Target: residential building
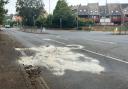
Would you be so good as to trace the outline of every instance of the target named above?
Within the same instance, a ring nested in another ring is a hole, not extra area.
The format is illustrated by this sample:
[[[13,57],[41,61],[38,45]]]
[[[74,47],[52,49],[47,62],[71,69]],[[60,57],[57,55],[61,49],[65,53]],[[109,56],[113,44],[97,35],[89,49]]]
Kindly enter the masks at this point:
[[[104,21],[106,21],[108,25],[113,24],[111,23],[116,24],[121,24],[123,22],[128,22],[128,3],[124,4],[116,3],[109,3],[106,5],[100,5],[97,3],[88,3],[87,5],[83,5],[71,6],[72,10],[76,12],[76,13],[79,17],[80,18],[89,19],[93,19],[93,21],[97,24],[101,23],[100,22],[101,20],[103,24],[103,18],[104,19],[105,19]]]

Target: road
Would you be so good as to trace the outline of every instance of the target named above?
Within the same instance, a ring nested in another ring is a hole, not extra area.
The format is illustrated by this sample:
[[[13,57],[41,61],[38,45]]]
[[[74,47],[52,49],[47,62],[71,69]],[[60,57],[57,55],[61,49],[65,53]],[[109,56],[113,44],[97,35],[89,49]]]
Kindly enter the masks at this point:
[[[42,70],[41,76],[44,78],[50,88],[51,89],[128,89],[128,40],[128,36],[123,35],[117,36],[119,35],[113,35],[112,36],[110,32],[95,32],[73,31],[62,31],[46,30],[47,34],[39,34],[27,33],[19,31],[15,29],[9,29],[4,31],[6,32],[6,33],[23,44],[24,45],[30,50],[32,50],[34,53],[28,57],[23,57],[24,62],[23,60],[19,63],[30,64],[41,66]],[[32,60],[30,61],[26,61],[26,59]]]

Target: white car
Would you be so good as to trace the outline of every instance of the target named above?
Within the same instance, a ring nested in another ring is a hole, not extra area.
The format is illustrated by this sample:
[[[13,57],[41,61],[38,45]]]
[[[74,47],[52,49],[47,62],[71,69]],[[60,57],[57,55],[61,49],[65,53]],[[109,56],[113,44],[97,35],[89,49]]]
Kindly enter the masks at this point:
[[[12,26],[8,25],[5,25],[5,28],[10,28]]]

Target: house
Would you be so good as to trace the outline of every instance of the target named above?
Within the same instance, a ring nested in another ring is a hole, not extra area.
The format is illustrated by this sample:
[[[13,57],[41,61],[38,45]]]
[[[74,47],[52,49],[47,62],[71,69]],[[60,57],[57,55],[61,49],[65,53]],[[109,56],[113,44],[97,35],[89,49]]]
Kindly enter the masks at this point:
[[[87,6],[83,6],[79,5],[78,8],[78,16],[82,18],[88,18],[88,7]]]
[[[112,23],[117,24],[121,24],[122,15],[123,13],[122,12],[122,8],[120,4],[118,3],[109,3],[111,4],[107,4],[107,6],[109,14],[109,18],[110,18]]]
[[[128,7],[124,7],[126,8],[123,8],[124,17],[123,21],[126,22],[128,22]]]
[[[99,23],[100,19],[100,13],[99,4],[97,3],[89,3],[87,6],[88,10],[89,18],[92,18],[93,19],[95,23]]]
[[[106,20],[106,22],[112,24],[110,23],[117,24],[121,24],[123,21],[128,22],[128,3],[124,4],[116,3],[108,3],[107,5],[103,5],[101,6],[97,3],[88,3],[87,5],[83,5],[71,6],[72,10],[78,14],[79,18],[90,19],[94,19],[92,20],[96,23],[100,23],[101,20],[103,23],[103,18],[105,23]]]
[[[12,18],[13,21],[18,22],[22,22],[22,17],[20,16],[14,15]]]

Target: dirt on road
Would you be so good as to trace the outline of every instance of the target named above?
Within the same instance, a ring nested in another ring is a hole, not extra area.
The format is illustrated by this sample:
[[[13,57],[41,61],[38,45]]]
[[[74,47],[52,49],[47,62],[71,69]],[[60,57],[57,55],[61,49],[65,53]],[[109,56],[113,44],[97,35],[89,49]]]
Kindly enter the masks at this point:
[[[26,85],[26,84],[23,74],[19,65],[17,62],[17,59],[19,58],[20,52],[19,54],[16,50],[15,52],[15,48],[23,47],[23,46],[14,40],[11,39],[6,35],[2,32],[0,30],[0,89],[29,89]]]

